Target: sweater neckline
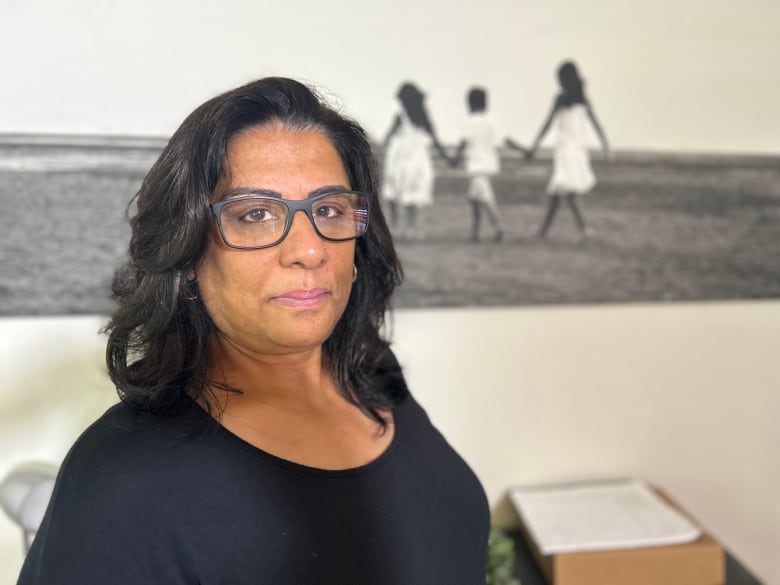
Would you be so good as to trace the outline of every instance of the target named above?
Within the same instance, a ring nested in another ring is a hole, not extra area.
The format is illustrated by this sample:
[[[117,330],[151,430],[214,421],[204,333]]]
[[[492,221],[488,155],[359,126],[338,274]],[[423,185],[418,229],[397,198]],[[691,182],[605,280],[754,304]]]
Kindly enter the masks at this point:
[[[217,435],[241,450],[247,452],[269,464],[291,471],[308,475],[331,478],[349,477],[371,473],[391,459],[401,438],[403,423],[403,407],[409,401],[408,397],[392,408],[393,420],[393,437],[385,449],[374,459],[364,464],[355,467],[334,469],[318,468],[293,461],[273,454],[248,442],[225,427],[215,419],[194,400],[190,399],[195,409],[214,423]]]

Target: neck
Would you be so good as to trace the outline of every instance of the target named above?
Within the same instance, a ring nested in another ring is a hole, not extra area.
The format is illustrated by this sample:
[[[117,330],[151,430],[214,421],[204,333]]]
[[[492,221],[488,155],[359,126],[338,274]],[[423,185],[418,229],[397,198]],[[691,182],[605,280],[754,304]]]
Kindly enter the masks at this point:
[[[300,410],[315,409],[329,403],[339,394],[330,374],[324,366],[321,346],[303,352],[277,355],[260,355],[251,353],[237,346],[229,340],[218,335],[213,345],[209,378],[220,384],[239,390],[241,394],[215,389],[215,394],[225,408],[229,405],[247,407],[251,405],[272,404],[281,408]]]

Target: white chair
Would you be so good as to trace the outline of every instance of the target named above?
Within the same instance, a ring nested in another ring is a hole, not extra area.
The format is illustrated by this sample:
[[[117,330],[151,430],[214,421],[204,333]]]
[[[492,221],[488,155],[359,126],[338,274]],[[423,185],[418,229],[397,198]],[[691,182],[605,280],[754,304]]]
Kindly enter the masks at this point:
[[[54,464],[29,462],[18,466],[7,473],[0,484],[0,505],[8,516],[21,527],[23,534],[23,547],[26,554],[42,520],[52,493],[58,468]]]

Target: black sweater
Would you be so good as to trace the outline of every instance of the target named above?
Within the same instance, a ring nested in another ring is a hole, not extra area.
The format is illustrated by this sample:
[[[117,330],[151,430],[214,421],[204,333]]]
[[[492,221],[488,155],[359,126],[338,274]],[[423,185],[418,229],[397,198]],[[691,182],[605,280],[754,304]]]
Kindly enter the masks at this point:
[[[299,585],[484,585],[489,513],[484,491],[474,474],[432,425],[424,411],[411,396],[394,409],[395,435],[391,445],[377,460],[359,468],[336,471],[319,470],[286,461],[255,448],[211,421],[209,416],[191,401],[183,413],[172,418],[141,412],[123,404],[111,408],[80,437],[64,461],[50,505],[21,572],[18,585]]]

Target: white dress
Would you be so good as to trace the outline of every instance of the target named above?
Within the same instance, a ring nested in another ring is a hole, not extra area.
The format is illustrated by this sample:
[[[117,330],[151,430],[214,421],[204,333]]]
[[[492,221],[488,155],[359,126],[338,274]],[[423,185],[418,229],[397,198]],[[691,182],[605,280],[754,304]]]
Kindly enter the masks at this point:
[[[583,194],[591,190],[596,185],[596,179],[591,166],[587,145],[589,121],[585,104],[575,104],[568,107],[561,108],[556,114],[557,136],[554,152],[554,159],[553,172],[547,187],[548,194],[557,195],[573,193]]]
[[[398,202],[405,205],[425,206],[433,203],[434,168],[431,152],[432,139],[424,129],[414,126],[402,111],[400,126],[390,140],[385,157],[383,173],[383,195],[386,200]]]

